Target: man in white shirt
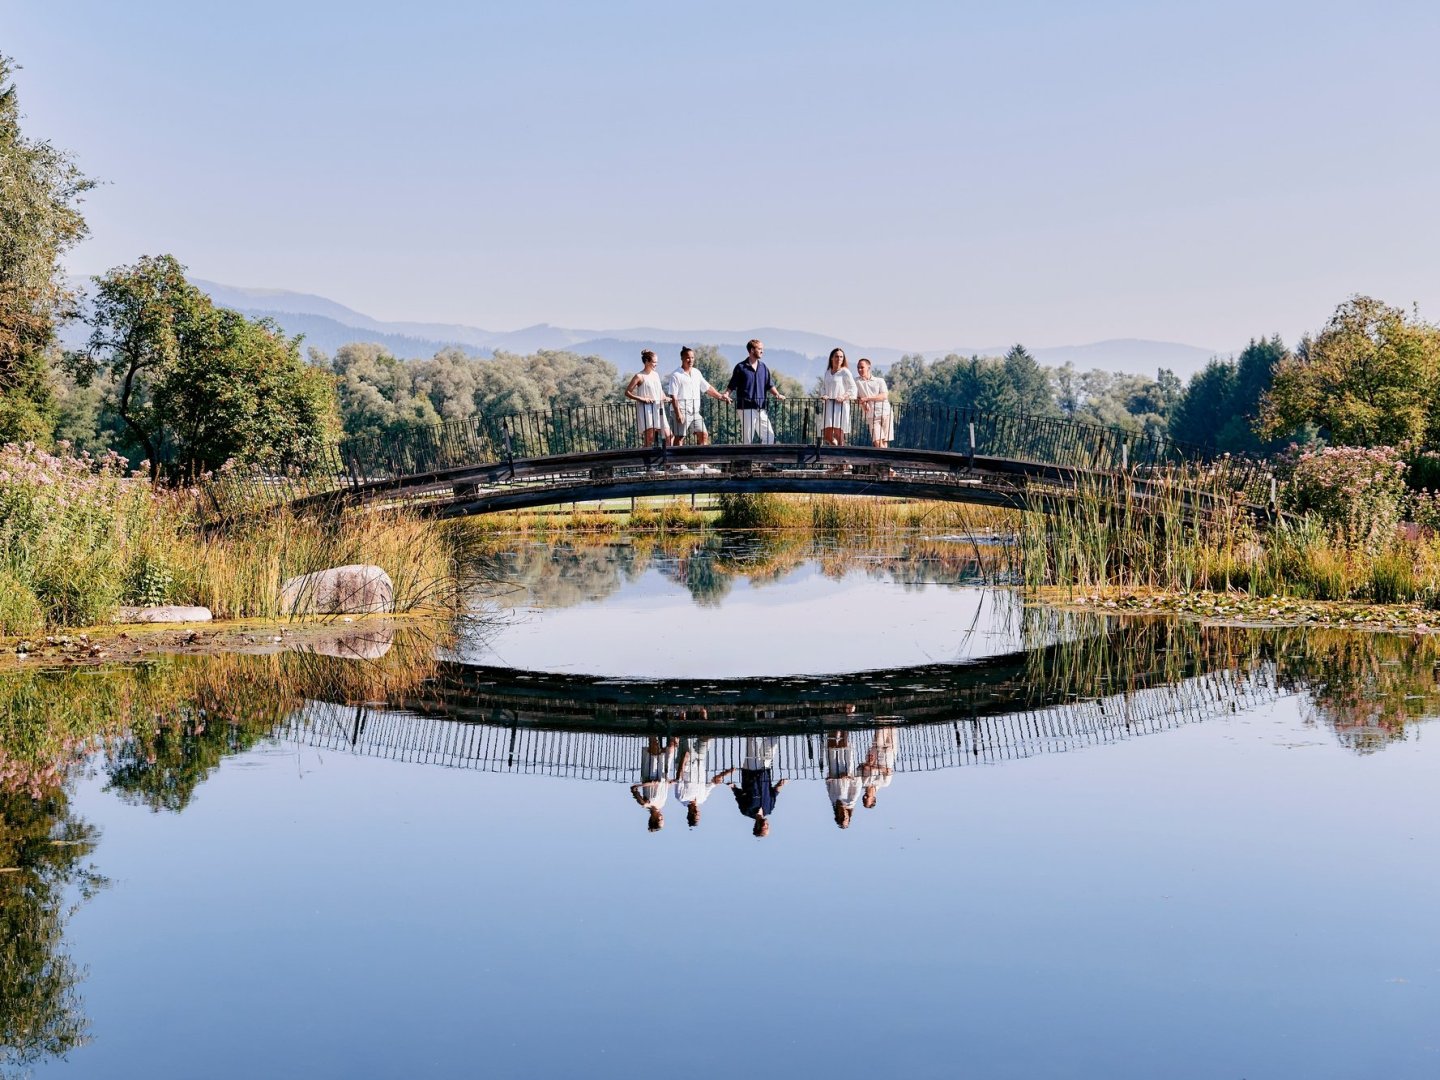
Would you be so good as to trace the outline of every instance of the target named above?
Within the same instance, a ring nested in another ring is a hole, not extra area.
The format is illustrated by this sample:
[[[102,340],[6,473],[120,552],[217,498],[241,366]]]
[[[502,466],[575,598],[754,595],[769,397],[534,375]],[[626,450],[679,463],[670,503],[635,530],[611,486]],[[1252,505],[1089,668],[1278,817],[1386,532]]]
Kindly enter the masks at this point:
[[[686,347],[681,349],[681,367],[669,376],[667,389],[672,403],[676,422],[671,438],[671,446],[681,446],[688,435],[695,434],[697,445],[706,445],[709,441],[708,429],[700,411],[703,396],[729,401],[729,394],[716,391],[694,363],[694,348]]]

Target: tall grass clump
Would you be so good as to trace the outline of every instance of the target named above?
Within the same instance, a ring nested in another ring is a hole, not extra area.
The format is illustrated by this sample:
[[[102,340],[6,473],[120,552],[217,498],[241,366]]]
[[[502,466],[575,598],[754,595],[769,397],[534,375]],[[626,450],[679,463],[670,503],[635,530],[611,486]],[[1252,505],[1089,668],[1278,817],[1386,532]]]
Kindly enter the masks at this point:
[[[808,526],[810,517],[807,510],[797,502],[773,493],[757,492],[724,492],[719,497],[719,514],[715,524],[720,528],[746,530]]]
[[[1238,590],[1268,591],[1279,570],[1267,535],[1242,498],[1231,489],[1231,477],[1223,467],[1185,466],[1148,474],[1141,483],[1126,477],[1088,477],[1068,487],[1034,493],[1051,501],[1046,511],[1025,513],[1018,537],[1022,581],[1029,587],[1052,586],[1086,589]]]
[[[1406,603],[1422,600],[1440,607],[1440,542],[1432,535],[1405,539],[1397,529],[1406,512],[1440,522],[1440,501],[1426,493],[1407,492],[1400,455],[1392,449],[1326,448],[1299,454],[1285,464],[1285,484],[1280,488],[1282,515],[1262,522],[1228,486],[1223,472],[1190,467],[1134,485],[1123,478],[1090,479],[1054,498],[1048,514],[1027,513],[1018,539],[1025,584],[1085,589],[1236,590],[1258,595],[1285,595],[1307,600]]]
[[[173,595],[211,609],[217,618],[279,618],[286,614],[281,605],[281,585],[288,578],[342,565],[365,563],[378,565],[391,576],[397,612],[440,610],[452,604],[457,581],[458,539],[464,535],[453,526],[426,521],[402,511],[388,511],[326,519],[281,512],[231,526],[226,532],[203,537],[197,530],[184,534],[167,556],[174,567]]]
[[[111,619],[119,605],[184,604],[206,606],[219,618],[280,617],[281,586],[287,577],[354,562],[375,563],[392,577],[397,611],[446,606],[454,596],[460,533],[402,512],[359,514],[324,519],[271,511],[239,522],[222,532],[205,529],[195,492],[156,485],[143,475],[128,473],[117,454],[98,458],[49,453],[28,444],[0,447],[0,635],[30,634],[47,627],[91,625]]]

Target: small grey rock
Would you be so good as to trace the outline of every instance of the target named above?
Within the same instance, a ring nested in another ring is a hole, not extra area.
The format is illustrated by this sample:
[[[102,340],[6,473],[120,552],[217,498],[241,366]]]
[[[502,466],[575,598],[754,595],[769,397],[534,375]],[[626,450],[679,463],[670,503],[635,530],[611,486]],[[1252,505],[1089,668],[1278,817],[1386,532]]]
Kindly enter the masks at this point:
[[[207,622],[213,620],[212,612],[208,608],[197,606],[165,605],[148,607],[121,607],[116,614],[116,623],[174,623]]]

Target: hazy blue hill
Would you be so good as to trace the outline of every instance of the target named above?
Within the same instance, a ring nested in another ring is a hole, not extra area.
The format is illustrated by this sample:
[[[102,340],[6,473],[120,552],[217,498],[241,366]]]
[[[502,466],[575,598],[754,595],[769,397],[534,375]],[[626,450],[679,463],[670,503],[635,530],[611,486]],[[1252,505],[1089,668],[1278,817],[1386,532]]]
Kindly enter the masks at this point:
[[[654,348],[660,355],[662,369],[667,369],[681,344],[716,345],[728,359],[740,360],[747,340],[756,336],[766,343],[766,361],[776,370],[800,379],[808,386],[823,365],[823,358],[837,345],[845,349],[852,362],[867,355],[883,368],[911,350],[933,360],[950,353],[961,355],[1003,355],[1010,343],[981,348],[961,347],[938,350],[865,346],[811,332],[769,326],[737,330],[640,327],[594,330],[539,324],[511,331],[495,331],[467,325],[408,321],[380,321],[321,296],[276,289],[243,288],[196,280],[196,284],[220,303],[252,315],[270,315],[288,332],[306,334],[306,344],[330,352],[351,341],[375,342],[401,358],[424,358],[447,346],[458,346],[475,355],[487,356],[498,350],[523,354],[545,349],[564,349],[602,356],[626,372],[636,367],[641,348]],[[1069,361],[1081,372],[1092,368],[1153,376],[1160,367],[1168,367],[1184,379],[1202,368],[1217,351],[1181,343],[1134,339],[1116,339],[1087,344],[1030,348],[1039,363],[1058,367]]]
[[[239,307],[227,304],[251,318],[270,317],[289,335],[303,334],[302,350],[313,347],[332,355],[339,347],[350,343],[361,342],[378,344],[396,357],[404,359],[427,359],[443,348],[458,347],[473,355],[489,355],[489,350],[483,350],[452,340],[428,339],[350,325],[319,315]]]
[[[339,303],[317,295],[298,293],[280,289],[251,288],[231,286],[198,279],[191,279],[191,283],[209,295],[219,305],[245,312],[266,312],[276,316],[283,314],[320,316],[342,325],[385,332],[393,332],[392,328]]]

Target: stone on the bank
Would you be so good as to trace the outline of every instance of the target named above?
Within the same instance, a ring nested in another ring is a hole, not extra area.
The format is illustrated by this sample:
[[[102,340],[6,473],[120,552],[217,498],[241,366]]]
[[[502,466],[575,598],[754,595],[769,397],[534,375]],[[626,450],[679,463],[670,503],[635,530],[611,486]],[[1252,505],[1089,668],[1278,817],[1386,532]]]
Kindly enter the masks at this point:
[[[282,587],[281,610],[286,615],[385,613],[393,611],[393,583],[388,574],[376,565],[354,564],[306,574],[286,580]]]
[[[199,606],[162,605],[145,607],[133,606],[122,607],[118,610],[115,622],[120,623],[183,623],[212,621],[213,616],[209,608]]]

